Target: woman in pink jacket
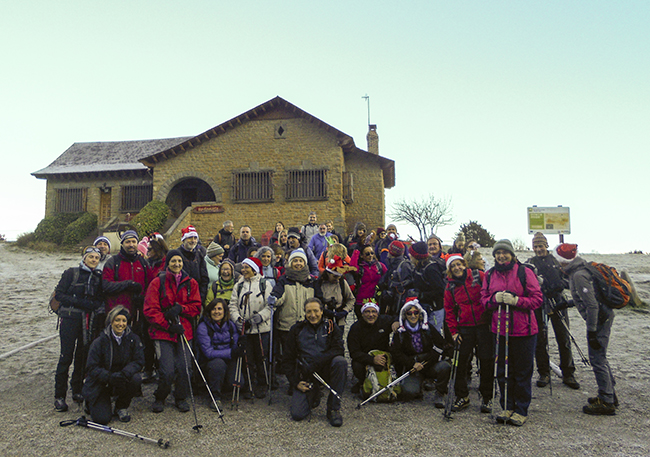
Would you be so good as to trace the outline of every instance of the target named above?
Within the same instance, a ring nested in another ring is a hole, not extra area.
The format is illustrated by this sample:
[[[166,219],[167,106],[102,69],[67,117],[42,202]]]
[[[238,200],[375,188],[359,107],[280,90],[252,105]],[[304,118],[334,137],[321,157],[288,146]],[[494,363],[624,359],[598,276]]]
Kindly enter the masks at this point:
[[[372,245],[364,245],[353,253],[350,265],[357,268],[358,272],[358,279],[356,287],[354,291],[355,299],[354,311],[358,320],[361,320],[361,308],[365,299],[374,298],[377,285],[387,270],[386,266],[376,259],[374,249]]]
[[[481,292],[481,302],[488,310],[493,310],[491,331],[496,334],[495,338],[498,351],[496,356],[498,361],[497,374],[501,394],[500,403],[504,411],[497,416],[497,421],[519,426],[525,424],[531,399],[531,380],[533,372],[534,355],[538,330],[534,310],[542,305],[543,297],[539,283],[534,272],[517,261],[512,243],[505,239],[497,242],[492,249],[496,265],[486,273]],[[504,356],[507,349],[508,357]]]

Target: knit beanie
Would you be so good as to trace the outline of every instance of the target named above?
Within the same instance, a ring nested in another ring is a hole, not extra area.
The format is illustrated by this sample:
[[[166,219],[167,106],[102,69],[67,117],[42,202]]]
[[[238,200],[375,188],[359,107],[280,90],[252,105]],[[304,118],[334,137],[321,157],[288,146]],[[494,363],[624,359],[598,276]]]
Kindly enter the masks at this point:
[[[124,315],[129,322],[130,318],[130,314],[127,308],[122,305],[118,305],[109,311],[106,318],[105,322],[105,326],[111,325],[112,323],[118,315]]]
[[[290,227],[288,230],[287,234],[287,238],[293,237],[299,239],[300,241],[301,236],[300,229],[297,227]]]
[[[401,241],[397,240],[390,243],[388,248],[389,254],[393,256],[394,257],[399,257],[403,255],[405,251],[405,247],[403,243]]]
[[[207,256],[210,258],[220,254],[222,254],[225,252],[222,246],[217,243],[213,241],[208,245],[207,252]]]
[[[130,238],[135,238],[137,242],[139,239],[137,232],[134,230],[127,230],[122,234],[120,242],[122,243],[126,240]]]
[[[165,265],[169,266],[170,262],[171,259],[175,256],[180,256],[182,260],[184,258],[180,250],[178,249],[173,249],[169,251],[168,252],[166,256],[166,261]]]
[[[298,248],[294,250],[293,250],[290,255],[288,261],[288,265],[290,266],[293,259],[298,257],[303,259],[306,265],[307,263],[307,257],[303,249],[302,248]]]
[[[496,251],[500,249],[502,249],[511,253],[514,258],[516,256],[514,248],[510,240],[506,239],[502,239],[498,241],[497,241],[493,247],[492,255],[494,256]]]
[[[110,240],[107,237],[103,236],[99,236],[94,240],[93,245],[96,246],[98,242],[102,241],[108,244],[109,248],[109,252],[112,248]]]
[[[537,232],[534,236],[532,242],[533,247],[537,244],[543,244],[547,249],[549,246],[548,241],[544,234],[541,232]]]
[[[553,254],[556,259],[561,263],[568,263],[572,261],[576,258],[578,253],[577,249],[578,245],[577,244],[563,243],[553,248]]]
[[[410,255],[414,258],[418,260],[426,260],[429,256],[427,243],[422,241],[414,243],[410,246],[409,251]]]

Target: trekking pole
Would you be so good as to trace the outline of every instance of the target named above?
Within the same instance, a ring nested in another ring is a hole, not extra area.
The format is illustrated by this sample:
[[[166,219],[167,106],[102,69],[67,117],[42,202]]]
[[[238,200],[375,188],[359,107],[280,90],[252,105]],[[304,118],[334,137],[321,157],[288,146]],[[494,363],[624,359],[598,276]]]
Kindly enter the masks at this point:
[[[570,333],[569,326],[561,314],[559,317],[570,339],[575,346],[581,358],[581,360],[585,367],[591,366],[590,362],[581,349],[578,344],[571,332]]]
[[[157,440],[140,435],[110,427],[109,426],[100,424],[87,420],[85,416],[82,416],[78,419],[61,421],[59,425],[63,427],[71,425],[76,425],[118,435],[137,439],[144,442],[154,443],[164,449],[170,448],[170,442],[162,439]]]
[[[549,356],[550,358],[549,349],[549,343],[548,320],[548,316],[544,309],[541,309],[542,314],[543,318],[545,336],[546,342],[545,347],[547,356]],[[549,386],[550,396],[552,397],[553,393],[552,386],[552,378],[549,372]],[[549,361],[549,366],[550,364],[550,359]]]
[[[507,411],[508,406],[507,399],[508,394],[509,358],[509,335],[510,315],[509,304],[506,304],[506,308],[505,310],[506,314],[505,327],[505,346],[504,369],[504,375],[505,379],[504,388],[504,411]],[[504,424],[508,422],[505,420]]]
[[[265,378],[267,382],[267,394],[270,390],[270,380],[269,371],[267,367],[267,360],[263,345],[261,334],[260,332],[259,334],[259,325],[255,325],[258,331],[258,337],[262,359],[262,363],[264,370]],[[258,314],[256,311],[254,314]]]
[[[235,373],[235,377],[233,385],[233,389],[231,403],[231,410],[238,410],[240,389],[241,389],[242,364],[242,355],[237,359]]]
[[[206,380],[204,375],[194,354],[190,347],[189,343],[184,334],[183,333],[182,338],[194,362],[208,392],[210,395],[212,401],[216,408],[220,418],[225,425],[224,418],[223,420],[224,415],[218,405]]]
[[[274,349],[273,343],[274,311],[274,306],[270,305],[271,314],[270,319],[270,325],[269,348],[269,356],[268,358],[269,362],[270,379],[268,393],[269,397],[268,401],[268,405],[271,405],[272,401],[272,395],[271,382],[273,382],[275,372],[274,367],[274,363],[275,361],[273,357]]]
[[[315,379],[317,380],[326,388],[340,401],[341,399],[340,395],[316,372],[314,371],[312,374]]]
[[[405,379],[417,371],[415,368],[411,368],[411,369],[387,385],[383,388],[372,395],[367,399],[357,405],[356,409],[360,409],[363,405],[373,400]],[[430,359],[427,359],[421,363],[423,367],[429,363]]]
[[[454,391],[457,373],[459,357],[460,347],[460,335],[457,336],[454,347],[454,352],[452,358],[452,367],[451,374],[448,387],[448,392],[443,416],[447,421],[452,419],[451,415],[453,394],[451,393]]]
[[[247,348],[248,335],[245,334],[246,325],[246,321],[242,322],[242,336],[244,339],[244,348],[243,363],[245,364],[247,381],[249,389],[251,396],[251,400],[254,401],[253,389],[252,384],[252,380],[250,374],[250,367],[248,361],[247,352],[246,348]],[[242,298],[243,308],[243,315],[245,315],[249,302],[252,292],[246,292]]]
[[[493,398],[492,406],[490,414],[490,418],[494,419],[495,416],[494,411],[498,379],[497,375],[498,371],[499,353],[500,340],[501,310],[501,304],[499,304],[497,314],[497,325],[495,358],[494,362],[493,381],[493,385],[492,400]]]
[[[195,420],[195,425],[192,427],[198,434],[203,426],[198,423],[198,418],[197,418],[195,401],[193,391],[191,376],[189,369],[190,365],[188,363],[187,356],[184,345],[181,343],[185,368],[186,373],[188,378],[188,382],[194,418]],[[184,334],[180,335],[184,338]]]

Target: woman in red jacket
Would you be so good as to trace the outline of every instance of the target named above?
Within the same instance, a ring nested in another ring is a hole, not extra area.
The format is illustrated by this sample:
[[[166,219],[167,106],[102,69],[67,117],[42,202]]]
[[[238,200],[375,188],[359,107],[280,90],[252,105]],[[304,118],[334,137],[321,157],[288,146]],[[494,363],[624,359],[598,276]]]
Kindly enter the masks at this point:
[[[166,260],[167,268],[151,281],[146,294],[144,306],[144,313],[150,324],[149,333],[154,342],[159,365],[159,375],[158,386],[154,394],[155,399],[151,410],[156,413],[164,411],[164,401],[171,391],[172,382],[175,382],[175,403],[180,412],[187,412],[190,408],[186,400],[189,390],[189,374],[191,370],[191,357],[183,340],[183,334],[189,342],[193,338],[191,318],[199,315],[201,308],[201,299],[197,282],[183,271],[183,257],[179,250],[172,250],[167,253]]]
[[[459,411],[470,405],[467,375],[470,359],[475,347],[480,364],[480,382],[479,391],[482,397],[481,412],[486,413],[491,411],[492,401],[493,367],[494,359],[493,338],[489,329],[489,318],[491,313],[486,311],[480,300],[481,286],[484,280],[484,273],[479,270],[469,270],[464,259],[460,254],[452,254],[446,261],[448,282],[446,288],[444,297],[445,319],[455,344],[460,344],[455,389],[456,399],[452,407],[452,411]]]
[[[376,259],[374,249],[372,245],[359,245],[360,249],[354,251],[350,264],[358,269],[358,280],[354,292],[356,299],[354,310],[358,320],[361,320],[361,308],[364,304],[364,300],[374,298],[377,285],[387,270],[386,266]]]

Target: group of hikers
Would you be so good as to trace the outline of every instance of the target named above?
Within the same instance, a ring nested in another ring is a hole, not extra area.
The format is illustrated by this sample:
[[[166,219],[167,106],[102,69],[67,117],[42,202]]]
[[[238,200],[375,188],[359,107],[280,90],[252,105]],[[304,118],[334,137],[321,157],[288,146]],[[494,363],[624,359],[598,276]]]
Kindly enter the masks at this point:
[[[536,385],[544,389],[551,381],[547,328],[550,319],[558,345],[564,385],[579,390],[573,361],[567,308],[574,305],[586,322],[589,358],[599,390],[582,409],[585,414],[614,415],[618,404],[606,353],[614,312],[599,301],[592,276],[574,244],[563,243],[551,250],[544,234],[535,234],[532,245],[535,256],[521,264],[509,239],[500,240],[492,247],[493,267],[487,270],[478,243],[459,234],[450,250],[443,252],[441,239],[434,235],[425,241],[400,241],[395,224],[369,231],[359,222],[348,237],[335,232],[332,222],[319,223],[313,211],[304,227],[286,227],[279,221],[267,247],[259,244],[246,224],[235,237],[233,221],[227,221],[206,248],[192,225],[183,229],[179,248],[170,249],[162,235],[155,233],[141,239],[133,229],[121,234],[119,252],[114,253],[109,239],[101,235],[84,252],[80,266],[65,270],[55,290],[61,347],[55,378],[55,410],[67,412],[68,370],[73,365],[70,386],[74,402],[82,403],[94,421],[106,425],[114,416],[126,423],[131,417],[128,409],[133,398],[141,394],[142,383],[157,383],[151,410],[160,414],[172,389],[176,408],[184,413],[195,407],[193,385],[202,378],[210,396],[210,409],[220,413],[226,400],[235,408],[241,399],[264,398],[280,387],[282,374],[287,377],[291,419],[298,421],[308,418],[319,404],[323,391],[329,392],[326,410],[328,423],[341,427],[341,398],[348,379],[348,361],[345,356],[344,335],[348,324],[347,343],[353,376],[351,391],[367,402],[422,399],[425,391],[433,391],[433,405],[448,414],[469,408],[472,369],[479,377],[480,412],[493,414],[498,422],[521,426],[527,421],[535,360],[539,376]],[[493,403],[499,389],[499,412]]]

